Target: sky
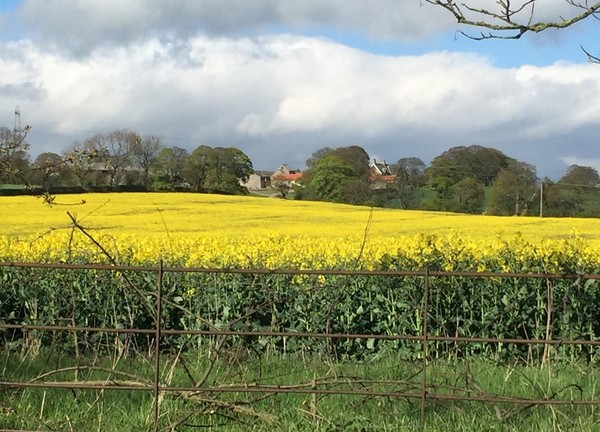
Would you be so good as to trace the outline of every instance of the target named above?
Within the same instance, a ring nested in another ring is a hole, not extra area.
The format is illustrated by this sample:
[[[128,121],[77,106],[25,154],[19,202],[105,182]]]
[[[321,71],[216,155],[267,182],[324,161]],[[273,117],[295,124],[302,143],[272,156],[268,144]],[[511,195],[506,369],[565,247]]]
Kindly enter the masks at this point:
[[[519,40],[474,41],[459,34],[461,30],[476,37],[481,30],[458,25],[446,11],[420,0],[51,0],[0,0],[0,126],[14,127],[15,107],[19,106],[21,125],[32,125],[28,138],[31,156],[50,151],[59,153],[74,142],[121,128],[162,137],[164,145],[183,147],[190,151],[200,145],[238,147],[250,157],[256,170],[274,170],[281,162],[300,169],[313,152],[323,147],[362,146],[372,158],[392,162],[405,157],[418,157],[427,163],[450,147],[474,144],[497,148],[509,156],[536,166],[539,177],[560,178],[571,163],[600,169],[600,65],[590,64],[580,47],[600,54],[600,21],[591,18],[566,29],[526,35]],[[572,15],[575,11],[562,0],[542,0],[534,12],[540,20]],[[472,0],[472,5],[494,5],[494,0]]]

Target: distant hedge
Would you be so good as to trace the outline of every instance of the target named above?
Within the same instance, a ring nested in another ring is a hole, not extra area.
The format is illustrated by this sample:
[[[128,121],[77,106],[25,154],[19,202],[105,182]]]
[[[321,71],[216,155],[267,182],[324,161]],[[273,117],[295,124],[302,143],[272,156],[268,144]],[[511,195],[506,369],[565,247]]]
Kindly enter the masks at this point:
[[[71,194],[78,194],[92,192],[147,192],[148,190],[144,185],[119,185],[115,187],[103,186],[61,186],[53,187],[47,190],[42,188],[35,187],[25,188],[0,188],[0,196],[27,196],[25,195],[38,196],[47,193],[54,195]]]

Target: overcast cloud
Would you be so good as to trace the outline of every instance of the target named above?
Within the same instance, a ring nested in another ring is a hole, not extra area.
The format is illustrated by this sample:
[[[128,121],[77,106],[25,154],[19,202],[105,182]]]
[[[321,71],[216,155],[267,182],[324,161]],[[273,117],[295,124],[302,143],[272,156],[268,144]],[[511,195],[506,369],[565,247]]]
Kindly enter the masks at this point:
[[[371,2],[359,0],[145,0],[53,0],[42,2],[35,0],[24,0],[20,15],[33,36],[47,42],[55,43],[80,55],[99,45],[126,43],[157,34],[170,34],[180,38],[195,36],[200,32],[213,36],[253,34],[257,35],[279,27],[288,27],[292,30],[321,29],[329,28],[365,32],[374,38],[414,40],[452,26],[452,19],[443,11],[423,6],[419,0],[379,0]]]
[[[600,122],[600,64],[556,62],[546,66],[521,65],[509,68],[495,67],[492,53],[438,50],[412,55],[375,53],[361,47],[360,39],[402,41],[415,44],[433,37],[453,37],[455,26],[447,13],[417,1],[307,0],[231,0],[227,1],[145,0],[24,0],[0,19],[4,37],[0,41],[0,122],[11,127],[14,106],[20,106],[23,122],[34,126],[29,136],[33,153],[61,150],[75,140],[121,128],[162,136],[166,144],[193,149],[201,144],[239,147],[250,156],[256,169],[273,169],[281,162],[301,168],[312,152],[325,146],[362,145],[372,157],[394,161],[401,157],[417,156],[427,161],[452,146],[478,144],[496,147],[511,156],[536,165],[540,174],[560,177],[569,163],[586,162],[600,169],[596,131]],[[331,34],[337,32],[353,32],[359,40],[350,46]],[[565,3],[552,0],[544,13],[561,13]]]

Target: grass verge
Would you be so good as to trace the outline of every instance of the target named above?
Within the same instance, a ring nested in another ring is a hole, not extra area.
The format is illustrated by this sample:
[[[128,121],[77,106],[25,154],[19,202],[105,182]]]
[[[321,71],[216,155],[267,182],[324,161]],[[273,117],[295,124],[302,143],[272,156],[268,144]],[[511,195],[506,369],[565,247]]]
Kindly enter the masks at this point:
[[[363,361],[336,361],[316,355],[255,354],[251,349],[222,350],[217,357],[209,352],[161,355],[161,385],[175,387],[195,387],[210,391],[188,392],[162,392],[159,401],[159,429],[183,431],[211,430],[228,431],[418,431],[421,425],[421,406],[422,362],[404,360],[391,354]],[[592,405],[519,405],[510,403],[511,398],[550,400],[600,400],[597,393],[598,371],[589,365],[554,362],[543,367],[518,364],[500,364],[488,359],[479,358],[468,360],[440,360],[431,362],[427,369],[427,393],[443,395],[506,398],[507,402],[487,402],[426,400],[424,422],[426,431],[572,431],[600,431],[598,408]],[[0,388],[0,429],[115,431],[135,431],[152,430],[154,399],[150,389],[154,375],[153,357],[138,355],[91,358],[57,355],[55,351],[44,351],[34,358],[24,358],[9,352],[2,354],[2,381],[45,382],[68,382],[146,386],[144,391],[35,388]],[[250,390],[266,385],[289,391],[301,389],[324,391],[396,393],[413,394],[418,397],[375,396],[366,394],[340,395],[329,394],[259,393]],[[232,392],[231,387],[249,389]]]

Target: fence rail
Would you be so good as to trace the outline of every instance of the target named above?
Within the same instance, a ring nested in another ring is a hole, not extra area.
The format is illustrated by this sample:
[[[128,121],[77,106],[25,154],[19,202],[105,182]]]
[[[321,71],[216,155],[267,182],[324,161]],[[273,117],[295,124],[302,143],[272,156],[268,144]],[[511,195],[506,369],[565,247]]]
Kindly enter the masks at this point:
[[[111,390],[134,392],[152,392],[154,397],[152,429],[159,430],[160,405],[159,401],[162,394],[171,393],[187,394],[246,393],[329,395],[420,399],[420,430],[427,429],[425,407],[432,401],[462,401],[482,403],[500,403],[531,406],[538,405],[560,405],[587,406],[600,405],[600,399],[538,399],[475,394],[468,389],[459,389],[456,394],[436,393],[436,388],[429,383],[434,374],[430,369],[429,343],[471,344],[509,344],[529,346],[540,345],[549,346],[600,346],[600,340],[591,335],[590,339],[553,338],[548,333],[546,338],[481,337],[439,335],[430,333],[428,325],[431,319],[429,284],[433,278],[488,278],[526,280],[543,279],[549,281],[561,280],[594,281],[600,280],[600,275],[525,273],[468,272],[462,271],[449,272],[424,270],[420,271],[361,271],[327,270],[192,268],[163,267],[162,263],[156,266],[96,265],[52,264],[0,262],[0,268],[29,269],[48,269],[65,271],[92,270],[103,272],[144,272],[157,274],[157,282],[154,294],[155,300],[152,311],[154,326],[147,328],[122,328],[98,326],[17,324],[0,321],[0,331],[18,331],[24,334],[37,331],[76,333],[80,332],[121,335],[145,335],[154,337],[153,363],[155,372],[151,383],[124,384],[94,383],[71,381],[46,381],[42,382],[26,381],[0,381],[0,388],[25,389],[47,389],[51,388]],[[366,276],[380,276],[392,278],[407,277],[420,278],[423,282],[423,298],[420,312],[423,319],[421,334],[373,334],[324,332],[220,329],[173,329],[163,324],[163,276],[169,273],[188,273],[305,276],[342,276],[347,277]],[[171,386],[163,384],[160,373],[162,359],[161,340],[175,336],[294,338],[399,341],[413,342],[422,344],[420,386],[409,391],[399,391],[353,388],[331,388],[315,382],[311,385],[300,386],[296,384],[266,385],[259,384],[237,385]],[[548,313],[553,309],[551,289],[549,284]]]

